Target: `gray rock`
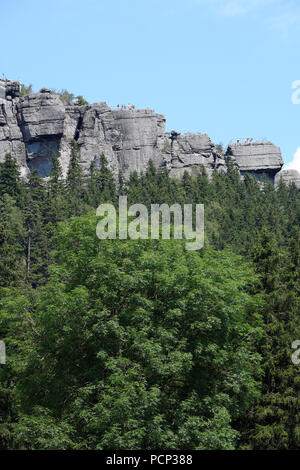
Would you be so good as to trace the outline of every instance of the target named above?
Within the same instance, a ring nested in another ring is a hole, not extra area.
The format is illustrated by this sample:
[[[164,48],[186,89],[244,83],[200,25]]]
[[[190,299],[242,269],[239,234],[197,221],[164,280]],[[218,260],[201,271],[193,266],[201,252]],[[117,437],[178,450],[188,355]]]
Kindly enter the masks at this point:
[[[238,166],[242,176],[249,173],[261,180],[264,174],[274,183],[275,174],[280,170],[284,162],[283,162],[280,149],[270,142],[256,141],[257,142],[241,143],[239,142],[229,145],[226,154],[226,156],[232,157]]]
[[[0,99],[5,99],[6,97],[6,88],[2,85],[0,85]]]
[[[44,88],[44,87],[40,89],[39,93],[44,93],[51,94],[52,92],[52,90],[47,88]]]
[[[185,171],[194,176],[200,173],[202,167],[204,166],[209,176],[210,176],[214,169],[225,168],[225,160],[217,153],[214,145],[211,141],[207,134],[182,134],[173,142],[172,156],[171,153],[171,147],[170,143],[168,149],[169,159],[166,166],[170,169],[170,177],[181,178]],[[165,140],[165,145],[168,146],[167,140]]]
[[[6,154],[9,153],[16,158],[20,166],[21,175],[25,177],[28,173],[28,168],[26,160],[27,155],[22,133],[17,120],[17,110],[14,101],[8,101],[4,99],[0,99],[0,163],[4,160]]]
[[[281,179],[285,184],[295,184],[295,185],[299,190],[300,188],[300,174],[297,170],[293,169],[284,169],[277,173],[275,179],[275,186],[278,187],[280,183]]]
[[[54,153],[59,154],[60,141],[64,130],[65,112],[65,108],[58,95],[46,92],[32,93],[20,99],[17,105],[17,115],[19,126],[21,130],[26,148],[27,160],[30,169],[38,169],[43,176],[47,176],[51,168],[51,158]]]
[[[58,95],[56,95],[49,93],[34,93],[21,98],[18,104],[18,118],[23,134],[25,142],[37,141],[43,137],[56,136],[61,137],[63,133],[65,114],[65,108]]]
[[[47,176],[51,168],[53,153],[59,154],[64,177],[67,174],[73,140],[77,141],[80,149],[81,163],[86,174],[92,161],[99,165],[101,153],[105,155],[109,165],[116,177],[121,170],[127,179],[132,171],[140,173],[145,171],[151,159],[159,170],[167,169],[172,177],[181,178],[185,171],[196,176],[204,166],[210,176],[214,170],[226,171],[225,155],[218,152],[207,134],[179,134],[171,146],[169,135],[165,133],[165,117],[150,109],[142,110],[131,109],[125,110],[113,110],[104,102],[80,106],[73,104],[65,105],[58,95],[46,88],[42,88],[39,93],[35,93],[19,98],[20,83],[0,79],[0,162],[4,159],[5,153],[10,152],[18,160],[24,177],[32,168],[37,168],[43,176]],[[279,148],[268,142],[256,142],[247,144],[231,144],[227,150],[227,156],[231,156],[243,176],[247,171],[260,178],[265,171],[272,181],[275,174],[280,170],[283,163]]]
[[[20,87],[21,89],[20,83],[16,81],[12,81],[5,79],[0,79],[0,87],[2,91],[0,91],[0,98],[5,98],[7,97],[16,98],[20,96]],[[3,92],[3,87],[5,91],[6,92]]]

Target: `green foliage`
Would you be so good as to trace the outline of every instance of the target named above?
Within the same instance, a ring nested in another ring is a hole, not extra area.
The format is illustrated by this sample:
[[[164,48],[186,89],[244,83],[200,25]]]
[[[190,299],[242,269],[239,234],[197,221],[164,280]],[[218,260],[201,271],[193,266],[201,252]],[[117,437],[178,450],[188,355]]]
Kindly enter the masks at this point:
[[[61,100],[64,104],[68,105],[72,103],[75,97],[74,94],[71,93],[64,89],[59,92],[59,96]]]
[[[33,93],[33,88],[32,84],[31,84],[27,86],[26,87],[23,83],[21,86],[20,95],[22,97]]]
[[[224,152],[224,148],[222,143],[220,143],[216,145],[216,151],[220,154],[222,154]]]
[[[72,145],[72,149],[68,172],[66,180],[67,200],[68,200],[69,208],[71,214],[78,215],[81,213],[81,209],[83,196],[83,174],[82,167],[80,163],[80,155],[79,146],[75,140]]]
[[[99,168],[96,167],[96,161],[92,162],[90,169],[90,177],[88,181],[87,188],[87,197],[89,204],[93,207],[98,207],[99,203],[111,202],[111,203],[115,202],[116,196],[116,186],[114,176],[110,169],[108,167],[108,163],[103,153],[100,157]]]
[[[8,449],[268,449],[299,449],[299,386],[298,367],[291,360],[291,343],[300,337],[299,319],[300,279],[300,192],[293,186],[280,185],[276,191],[266,180],[262,188],[248,173],[242,182],[231,160],[227,161],[227,174],[215,172],[209,180],[204,168],[194,177],[186,172],[181,180],[170,179],[167,170],[159,173],[151,161],[145,174],[132,173],[126,182],[121,172],[117,184],[103,154],[92,163],[89,174],[83,175],[78,144],[74,141],[67,179],[63,179],[58,155],[52,156],[53,168],[46,182],[34,170],[26,183],[21,180],[16,162],[9,154],[0,165],[0,339],[6,342],[8,354],[6,366],[0,366],[0,447]],[[187,252],[180,241],[98,241],[95,233],[97,218],[87,215],[103,202],[117,203],[117,195],[127,195],[129,204],[143,203],[150,209],[151,203],[205,204],[205,249],[200,252]]]
[[[263,312],[264,318],[264,336],[260,347],[260,351],[263,358],[263,369],[264,373],[262,395],[259,401],[252,406],[249,415],[252,422],[249,430],[249,422],[247,437],[250,448],[272,450],[300,449],[300,417],[299,412],[300,398],[299,394],[300,386],[298,370],[291,360],[291,345],[295,338],[300,338],[300,235],[297,229],[292,235],[290,243],[291,250],[286,259],[281,255],[273,235],[264,231],[255,250],[253,258],[260,276],[261,289],[264,293],[265,305]]]
[[[27,260],[27,273],[28,281],[35,287],[43,283],[47,275],[47,267],[49,255],[48,242],[47,234],[45,230],[45,218],[44,218],[46,199],[46,189],[44,183],[37,170],[33,170],[29,178],[27,185],[28,190],[26,194],[26,203],[25,212],[26,216],[27,238],[26,254]]]
[[[17,207],[14,199],[6,193],[0,201],[0,286],[20,285],[25,279],[24,242],[26,238],[26,233],[24,216],[21,210]]]
[[[149,449],[153,448],[180,449],[191,448],[234,449],[237,433],[231,426],[231,420],[241,414],[258,394],[258,384],[255,378],[260,359],[255,350],[255,344],[261,334],[258,298],[249,295],[249,289],[256,279],[248,265],[243,265],[241,257],[225,252],[206,251],[201,257],[197,252],[187,252],[180,241],[98,241],[95,234],[96,217],[81,218],[61,226],[56,241],[55,257],[59,262],[51,268],[52,276],[34,309],[36,330],[32,335],[31,355],[19,380],[21,408],[26,412],[21,418],[22,435],[31,435],[32,418],[42,444],[47,439],[47,427],[37,426],[34,410],[40,407],[47,410],[47,416],[56,416],[57,430],[70,428],[64,439],[72,441],[71,447],[94,449]],[[41,381],[48,386],[40,388]],[[23,429],[27,421],[29,430]],[[33,436],[34,446],[39,445]],[[18,424],[15,432],[20,433]]]
[[[84,97],[80,95],[76,97],[76,101],[75,103],[80,106],[83,106],[88,104],[88,102],[83,98]]]
[[[20,205],[22,201],[22,187],[20,179],[20,174],[17,162],[11,155],[10,153],[5,155],[5,159],[3,163],[0,163],[0,197],[6,194],[10,196],[16,200]]]

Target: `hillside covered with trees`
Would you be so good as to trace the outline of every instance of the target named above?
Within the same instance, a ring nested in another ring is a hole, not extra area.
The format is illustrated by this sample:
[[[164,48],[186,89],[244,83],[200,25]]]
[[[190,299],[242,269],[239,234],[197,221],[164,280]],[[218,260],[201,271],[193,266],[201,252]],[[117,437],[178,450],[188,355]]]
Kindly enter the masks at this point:
[[[16,161],[8,154],[0,167],[0,339],[6,343],[7,361],[0,366],[0,445],[2,449],[251,449],[300,449],[299,365],[292,363],[292,343],[300,337],[300,193],[295,186],[282,184],[276,189],[266,180],[263,186],[248,174],[241,181],[239,173],[228,159],[226,173],[215,172],[210,180],[204,169],[196,178],[185,173],[182,179],[171,179],[167,172],[158,172],[151,162],[145,174],[132,173],[127,182],[120,173],[117,183],[102,156],[100,170],[91,165],[88,178],[83,176],[78,146],[74,143],[67,179],[63,181],[58,157],[53,155],[53,169],[45,182],[34,169],[27,182],[21,179]],[[119,195],[126,195],[130,204],[205,204],[205,248],[189,253],[181,240],[99,240],[96,235],[96,209],[100,203],[111,202],[117,205]]]

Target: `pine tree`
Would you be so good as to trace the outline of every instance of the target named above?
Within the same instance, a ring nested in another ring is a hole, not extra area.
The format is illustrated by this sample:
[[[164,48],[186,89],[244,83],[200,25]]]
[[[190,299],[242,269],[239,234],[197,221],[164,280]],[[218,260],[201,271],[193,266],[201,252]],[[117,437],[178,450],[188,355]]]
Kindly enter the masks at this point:
[[[25,252],[26,234],[25,222],[22,212],[16,205],[16,203],[12,197],[7,194],[4,194],[0,201],[0,286],[19,286],[24,283],[26,270]]]
[[[108,163],[103,153],[100,157],[100,168],[97,168],[96,161],[92,161],[90,168],[90,177],[87,184],[87,198],[90,205],[95,208],[102,202],[114,202],[116,197],[116,186],[114,176],[112,172],[108,167]]]
[[[253,258],[257,271],[260,275],[260,288],[264,294],[265,304],[263,312],[264,320],[264,335],[260,350],[263,360],[263,376],[262,395],[260,399],[252,408],[249,414],[252,425],[246,433],[250,448],[272,450],[296,449],[300,447],[299,418],[299,384],[297,367],[291,361],[292,350],[291,346],[293,341],[300,336],[300,325],[299,316],[300,312],[299,291],[300,280],[299,271],[299,239],[296,235],[291,243],[292,253],[286,257],[279,252],[274,235],[265,230],[255,250]]]
[[[58,156],[55,153],[52,158],[53,166],[49,176],[49,179],[47,185],[47,197],[45,215],[45,222],[50,224],[54,227],[58,222],[64,220],[67,216],[66,197],[65,186],[62,177],[62,172],[61,167]]]
[[[118,195],[124,195],[126,191],[126,184],[124,178],[123,172],[120,169],[118,176]]]
[[[68,172],[66,180],[67,200],[68,200],[69,210],[70,215],[80,215],[82,212],[82,206],[84,190],[83,185],[83,174],[82,167],[80,161],[80,152],[79,147],[76,141],[73,141],[71,155]]]
[[[51,186],[52,191],[56,191],[54,190],[61,185],[62,181],[62,171],[58,155],[53,153],[52,158],[52,168],[49,175],[49,181],[48,181],[50,188]]]
[[[82,191],[83,181],[82,167],[80,163],[80,152],[78,144],[75,140],[72,144],[71,156],[67,175],[66,184],[68,191],[72,194],[76,195],[80,195]]]
[[[26,203],[26,222],[28,234],[27,243],[27,278],[34,288],[45,282],[47,275],[47,268],[49,256],[49,251],[47,235],[45,227],[45,213],[47,197],[46,189],[44,183],[37,170],[33,170],[29,178],[27,186]]]
[[[6,154],[4,162],[0,164],[0,198],[3,194],[7,194],[15,200],[18,205],[22,205],[22,187],[20,177],[19,167],[17,161],[16,161],[10,153]]]

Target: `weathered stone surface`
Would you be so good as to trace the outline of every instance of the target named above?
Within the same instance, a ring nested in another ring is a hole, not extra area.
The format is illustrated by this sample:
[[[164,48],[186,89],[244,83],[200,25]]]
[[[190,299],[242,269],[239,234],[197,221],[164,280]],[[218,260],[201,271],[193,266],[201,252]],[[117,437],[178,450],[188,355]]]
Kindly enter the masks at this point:
[[[43,89],[38,93],[34,93],[26,96],[20,99],[17,106],[18,112],[17,117],[26,148],[28,165],[30,169],[37,168],[43,176],[47,176],[51,168],[51,157],[54,153],[59,154],[60,141],[63,134],[65,117],[65,107],[60,99],[58,95],[53,94],[50,90]]]
[[[2,86],[0,81],[0,83],[0,99],[5,99],[6,97],[6,89],[3,85]]]
[[[145,110],[114,111],[105,115],[103,121],[103,126],[105,134],[112,145],[112,149],[115,153],[119,168],[123,173],[125,177],[129,176],[130,172],[135,171],[141,173],[146,170],[149,160],[153,160],[154,164],[159,168],[163,166],[163,156],[160,149],[165,128],[165,117],[157,114],[153,111],[149,109]]]
[[[4,98],[8,97],[15,98],[20,96],[20,83],[15,81],[11,81],[6,79],[0,79],[0,98]]]
[[[46,93],[34,93],[21,98],[18,105],[18,116],[20,125],[22,129],[25,142],[37,141],[43,137],[56,136],[61,137],[63,133],[65,114],[65,107],[60,99],[58,95],[52,94],[50,91]]]
[[[13,101],[9,101],[5,99],[0,99],[0,163],[4,160],[6,154],[11,153],[19,163],[22,176],[26,176],[28,173],[28,169],[26,159],[26,151],[21,130],[18,124],[16,106]]]
[[[167,156],[165,158],[166,166],[170,171],[170,177],[181,178],[186,170],[190,175],[197,175],[204,165],[209,176],[215,168],[216,169],[225,168],[225,161],[223,157],[217,153],[214,145],[206,134],[184,134],[179,136],[174,142],[172,152],[171,151],[171,144],[168,136],[165,136],[165,151]]]
[[[229,145],[226,154],[234,159],[240,170],[242,175],[249,173],[261,180],[264,173],[274,184],[275,174],[280,170],[284,162],[283,162],[280,149],[270,142],[257,141],[255,142],[241,143],[239,142]]]
[[[300,188],[300,174],[297,170],[293,169],[285,169],[287,170],[282,170],[276,174],[275,181],[275,185],[277,188],[281,180],[286,184],[295,184],[295,185],[299,190]]]
[[[75,106],[66,106],[65,118],[64,121],[63,134],[60,140],[59,151],[60,158],[60,162],[62,169],[63,176],[66,177],[69,165],[70,158],[71,154],[72,142],[78,139],[79,131],[79,127],[81,123],[84,112],[81,107]]]
[[[93,160],[97,165],[103,153],[116,177],[121,170],[127,179],[132,171],[140,173],[145,171],[151,159],[158,169],[167,169],[172,177],[181,178],[185,171],[193,175],[197,175],[203,165],[210,176],[213,170],[226,171],[225,154],[219,154],[208,135],[204,134],[179,134],[171,149],[171,141],[165,131],[165,117],[150,109],[142,110],[131,109],[123,110],[112,110],[104,102],[81,106],[74,104],[65,105],[57,94],[46,88],[42,88],[39,93],[33,93],[21,98],[19,96],[20,83],[0,79],[0,159],[3,160],[6,153],[11,152],[19,162],[23,175],[27,175],[30,169],[37,168],[43,176],[47,176],[51,168],[53,153],[59,154],[64,177],[67,174],[73,140],[78,141],[83,169],[87,172]],[[268,142],[253,142],[247,144],[237,143],[229,146],[227,152],[233,159],[242,173],[250,172],[259,178],[266,172],[272,181],[275,174],[280,170],[283,163],[279,148]]]
[[[87,171],[92,161],[99,162],[101,154],[104,154],[110,167],[116,176],[121,170],[127,179],[132,171],[142,172],[146,170],[149,161],[151,158],[158,167],[162,166],[163,157],[159,148],[164,130],[165,117],[156,114],[151,110],[111,110],[106,103],[98,103],[81,107],[71,106],[66,109],[65,126],[60,148],[64,174],[70,157],[70,144],[75,137],[80,147],[81,160],[84,170]]]

